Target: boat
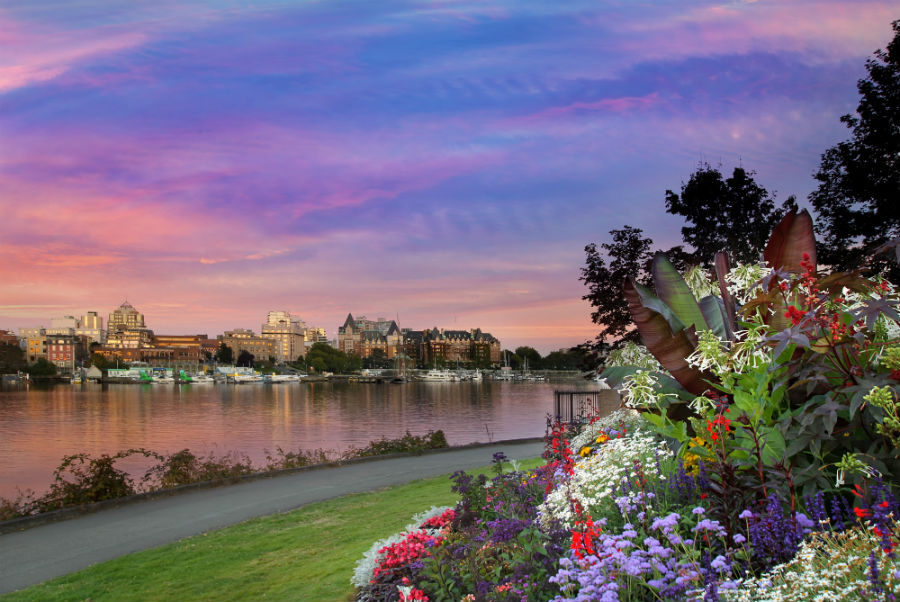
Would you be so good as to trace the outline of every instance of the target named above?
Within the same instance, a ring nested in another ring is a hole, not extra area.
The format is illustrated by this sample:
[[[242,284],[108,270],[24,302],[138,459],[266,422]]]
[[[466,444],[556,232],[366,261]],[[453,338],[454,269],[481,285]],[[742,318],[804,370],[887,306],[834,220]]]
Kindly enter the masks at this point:
[[[231,375],[232,381],[236,384],[259,383],[264,381],[264,377],[260,374],[254,373],[235,373]]]
[[[419,376],[420,380],[428,382],[449,382],[455,380],[455,376],[450,370],[441,370],[433,369],[428,371],[424,374]]]
[[[300,381],[300,376],[296,374],[270,374],[265,382],[269,382],[273,384],[281,383],[298,382]]]

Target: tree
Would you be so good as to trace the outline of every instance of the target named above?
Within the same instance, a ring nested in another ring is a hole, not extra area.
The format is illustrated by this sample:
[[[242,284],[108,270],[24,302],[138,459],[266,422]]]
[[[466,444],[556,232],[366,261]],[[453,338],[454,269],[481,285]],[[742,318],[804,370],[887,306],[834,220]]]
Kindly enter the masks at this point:
[[[310,367],[314,368],[317,372],[327,371],[343,374],[359,370],[362,366],[362,361],[360,357],[356,355],[349,355],[324,343],[316,343],[310,348],[307,358]]]
[[[227,364],[232,364],[234,361],[234,357],[233,350],[222,341],[216,353],[215,358],[218,363]]]
[[[255,356],[246,350],[242,350],[239,355],[236,362],[236,366],[247,367],[253,367],[254,361]]]
[[[57,374],[57,366],[43,357],[39,357],[34,363],[28,366],[27,370],[30,375],[35,376],[52,376]]]
[[[867,77],[857,82],[860,99],[855,115],[845,114],[840,119],[851,131],[851,139],[840,143],[824,152],[816,177],[820,186],[810,194],[809,199],[816,212],[816,231],[822,242],[818,255],[820,261],[836,270],[855,269],[868,264],[876,270],[888,272],[888,278],[896,281],[900,274],[900,268],[883,257],[872,257],[876,248],[900,234],[900,20],[892,22],[894,37],[884,50],[878,50],[866,63]]]
[[[373,349],[370,356],[362,359],[362,365],[364,368],[377,369],[381,369],[390,367],[391,363],[387,358],[387,356],[384,350],[376,348],[377,349]]]
[[[609,231],[613,242],[600,244],[609,260],[609,266],[598,250],[597,245],[592,243],[585,247],[587,258],[579,279],[587,285],[589,292],[582,297],[594,308],[591,314],[592,321],[602,327],[594,345],[595,350],[608,345],[607,339],[616,339],[620,342],[640,340],[638,333],[630,328],[632,321],[626,300],[622,292],[624,284],[628,277],[633,277],[640,282],[649,282],[647,267],[652,257],[651,247],[652,240],[642,236],[643,230],[626,225],[622,229]]]
[[[716,252],[726,250],[732,259],[743,262],[754,262],[758,261],[772,230],[791,209],[796,207],[795,197],[791,196],[777,209],[774,197],[753,179],[755,172],[748,172],[741,167],[736,167],[731,177],[723,180],[722,172],[703,162],[686,183],[682,183],[680,196],[671,190],[666,191],[666,209],[668,213],[683,216],[689,225],[682,228],[682,240],[694,249],[690,264],[710,266]]]
[[[14,373],[25,368],[26,364],[25,354],[19,345],[5,343],[0,345],[0,373]]]
[[[523,363],[527,360],[527,365],[529,369],[538,369],[542,367],[542,358],[539,352],[533,348],[528,346],[521,346],[515,349],[515,355],[522,359]]]

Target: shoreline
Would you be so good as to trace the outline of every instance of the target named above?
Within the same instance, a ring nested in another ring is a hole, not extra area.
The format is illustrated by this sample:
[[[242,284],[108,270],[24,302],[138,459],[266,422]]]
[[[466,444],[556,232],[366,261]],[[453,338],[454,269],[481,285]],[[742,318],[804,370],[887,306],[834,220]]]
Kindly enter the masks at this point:
[[[298,467],[263,471],[222,479],[195,482],[164,489],[159,489],[103,501],[66,507],[47,512],[0,521],[0,536],[9,533],[19,532],[39,526],[68,520],[89,514],[151,500],[171,497],[198,490],[217,488],[265,479],[281,477],[310,471],[330,469],[376,461],[429,455],[504,445],[516,445],[534,443],[543,443],[544,437],[531,437],[484,443],[477,442],[434,449],[426,449],[419,452],[400,452],[339,460]]]

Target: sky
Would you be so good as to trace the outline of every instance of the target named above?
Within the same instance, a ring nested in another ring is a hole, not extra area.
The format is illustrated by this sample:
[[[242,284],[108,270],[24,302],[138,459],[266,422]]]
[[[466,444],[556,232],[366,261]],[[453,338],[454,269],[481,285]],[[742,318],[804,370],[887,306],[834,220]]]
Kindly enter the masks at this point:
[[[680,243],[681,218],[665,214],[665,190],[678,190],[703,161],[730,173],[736,165],[756,172],[756,181],[782,200],[793,194],[805,203],[822,151],[849,136],[839,117],[857,106],[856,81],[865,75],[865,60],[891,40],[891,21],[900,17],[896,0],[616,1],[451,0],[257,1],[1,0],[0,5],[0,330],[49,325],[52,317],[97,311],[104,317],[127,298],[157,334],[220,333],[237,327],[258,330],[270,310],[287,310],[333,337],[347,314],[398,319],[402,328],[482,329],[497,336],[506,349],[530,344],[544,354],[591,339],[597,333],[579,278],[586,243],[608,241],[608,231],[626,224],[641,228],[660,249]]]

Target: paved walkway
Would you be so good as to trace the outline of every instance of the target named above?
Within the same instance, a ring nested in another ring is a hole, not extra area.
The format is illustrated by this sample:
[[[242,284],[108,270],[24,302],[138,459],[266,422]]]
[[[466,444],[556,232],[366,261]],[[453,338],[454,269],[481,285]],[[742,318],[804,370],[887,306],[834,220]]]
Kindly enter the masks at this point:
[[[305,505],[349,494],[370,491],[419,479],[487,465],[496,451],[503,451],[509,459],[525,459],[540,456],[544,444],[515,442],[452,450],[418,456],[381,459],[252,480],[229,486],[193,489],[176,495],[139,501],[66,520],[0,535],[0,593],[10,592],[85,568],[91,565],[261,516],[292,510]]]

